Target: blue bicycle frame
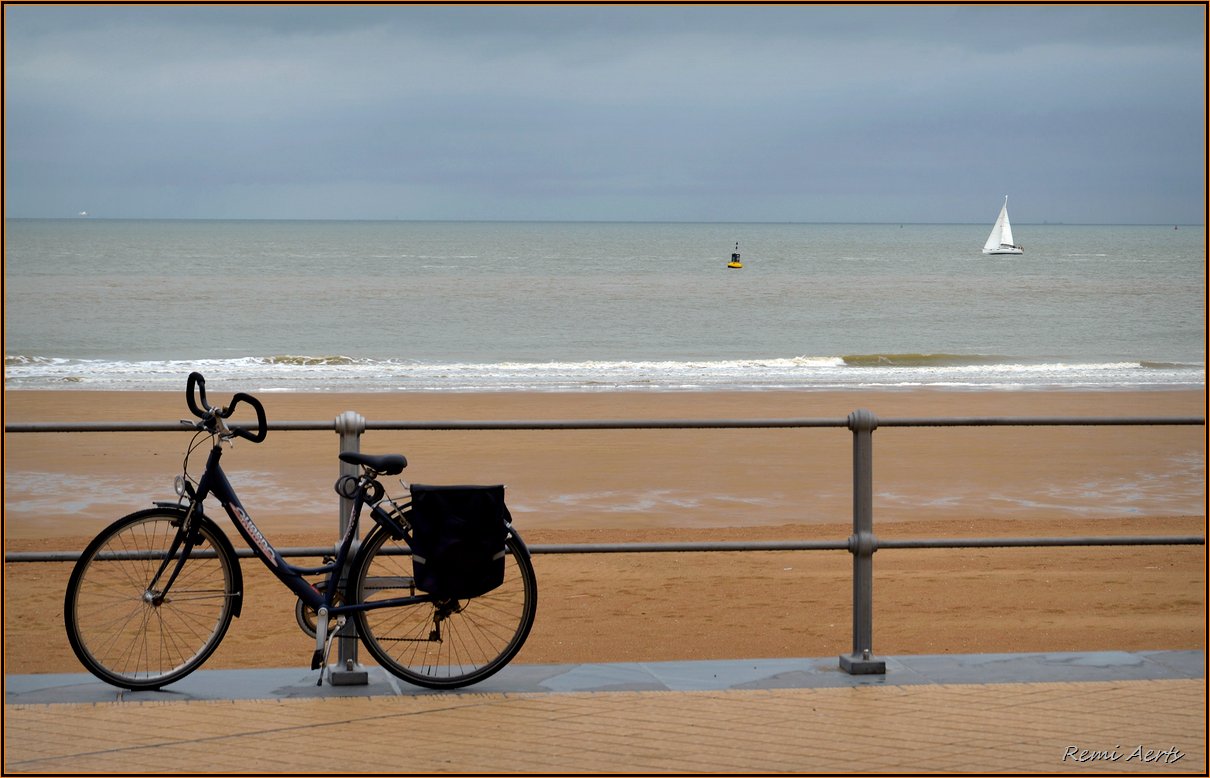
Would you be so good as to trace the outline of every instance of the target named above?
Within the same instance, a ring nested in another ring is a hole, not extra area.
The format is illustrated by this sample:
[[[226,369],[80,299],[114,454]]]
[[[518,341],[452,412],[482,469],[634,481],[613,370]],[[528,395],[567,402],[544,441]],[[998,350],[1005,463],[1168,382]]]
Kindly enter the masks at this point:
[[[333,605],[341,574],[345,569],[357,531],[364,500],[360,489],[355,496],[346,531],[338,546],[334,560],[317,567],[301,567],[289,564],[258,528],[244,507],[220,465],[221,445],[216,444],[212,449],[207,460],[205,471],[199,480],[195,493],[191,495],[192,509],[200,510],[203,501],[211,495],[218,499],[240,534],[249,545],[255,555],[292,591],[307,605],[318,612],[322,609],[330,616],[338,616],[372,609],[410,605],[434,601],[433,595],[421,594],[366,603],[352,603],[353,597],[348,597],[344,605]],[[303,576],[327,574],[327,578],[322,590],[310,583]]]

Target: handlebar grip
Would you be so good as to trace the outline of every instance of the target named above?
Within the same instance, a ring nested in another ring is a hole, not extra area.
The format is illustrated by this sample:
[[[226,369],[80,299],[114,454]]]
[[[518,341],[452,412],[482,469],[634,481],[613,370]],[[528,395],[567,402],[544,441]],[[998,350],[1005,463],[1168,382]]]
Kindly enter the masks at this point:
[[[255,443],[259,443],[266,439],[267,431],[267,422],[264,408],[260,401],[254,397],[245,393],[236,393],[232,398],[232,403],[225,413],[224,418],[230,417],[240,402],[244,402],[253,407],[257,417],[257,429],[255,433],[243,428],[232,428],[232,433]]]
[[[205,383],[204,377],[196,371],[189,374],[187,382],[187,405],[191,412],[199,418],[204,418],[211,409],[206,400]],[[200,395],[200,409],[195,399],[195,388]]]

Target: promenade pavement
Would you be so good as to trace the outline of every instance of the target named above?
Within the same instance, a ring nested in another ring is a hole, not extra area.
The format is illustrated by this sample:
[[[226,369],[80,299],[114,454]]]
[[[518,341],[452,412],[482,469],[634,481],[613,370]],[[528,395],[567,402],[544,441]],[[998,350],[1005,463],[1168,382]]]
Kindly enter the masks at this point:
[[[776,773],[944,773],[1206,774],[1206,692],[1204,651],[1157,651],[885,657],[886,675],[850,676],[840,671],[837,658],[546,666],[516,665],[467,690],[436,692],[413,687],[369,666],[367,685],[315,686],[317,674],[302,670],[202,670],[160,692],[123,692],[82,674],[5,676],[4,773],[334,773]]]

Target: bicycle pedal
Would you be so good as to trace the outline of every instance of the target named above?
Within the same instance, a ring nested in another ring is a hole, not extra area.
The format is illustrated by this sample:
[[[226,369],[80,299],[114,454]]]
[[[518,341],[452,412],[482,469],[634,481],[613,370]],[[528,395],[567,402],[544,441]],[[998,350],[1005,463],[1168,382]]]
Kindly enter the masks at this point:
[[[313,653],[311,661],[311,669],[314,670],[321,669],[324,663],[324,657],[323,652],[317,649]]]

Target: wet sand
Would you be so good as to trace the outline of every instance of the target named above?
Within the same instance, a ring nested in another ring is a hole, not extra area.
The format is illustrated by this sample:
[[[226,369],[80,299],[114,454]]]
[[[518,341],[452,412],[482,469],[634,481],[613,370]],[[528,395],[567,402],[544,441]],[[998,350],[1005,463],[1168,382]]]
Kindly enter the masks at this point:
[[[516,525],[530,544],[633,541],[843,539],[851,532],[851,433],[841,427],[820,429],[435,432],[365,432],[362,451],[406,453],[408,480],[425,483],[505,483]],[[875,527],[880,538],[1174,534],[1205,536],[1205,428],[1196,427],[1067,427],[881,428],[874,433]],[[1205,648],[1205,546],[1047,549],[880,550],[875,557],[875,648],[880,654]],[[538,623],[518,661],[543,663],[834,655],[850,649],[851,559],[844,551],[535,556],[541,594]],[[431,395],[263,394],[270,421],[330,421],[345,410],[358,410],[367,420],[793,418],[840,420],[859,407],[883,418],[1204,416],[1204,392],[851,392],[633,393]],[[115,517],[171,496],[189,433],[5,434],[5,550],[78,549]],[[272,432],[261,446],[240,441],[223,462],[251,515],[278,547],[331,544],[337,523],[335,432]],[[5,564],[5,673],[79,671],[63,635],[61,605],[70,564]],[[245,610],[209,666],[305,666],[312,646],[294,624],[292,598],[249,559]],[[173,421],[186,415],[181,393],[6,392],[5,421]]]

